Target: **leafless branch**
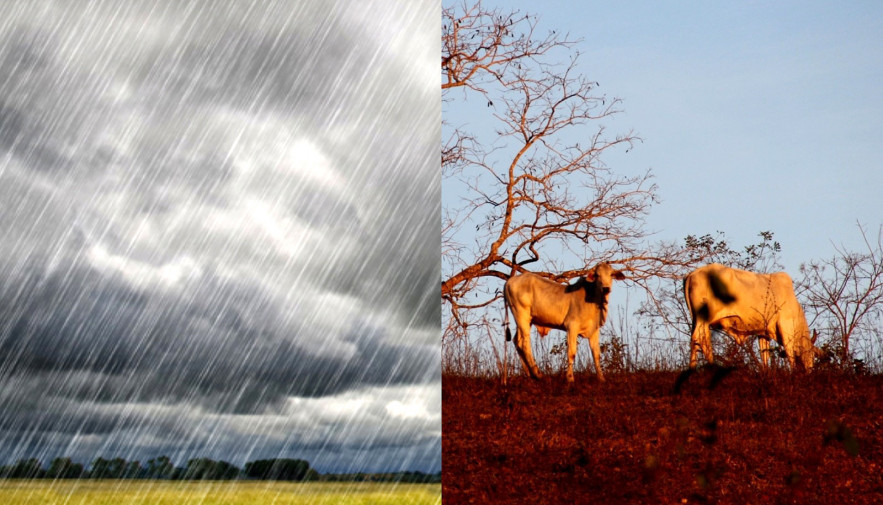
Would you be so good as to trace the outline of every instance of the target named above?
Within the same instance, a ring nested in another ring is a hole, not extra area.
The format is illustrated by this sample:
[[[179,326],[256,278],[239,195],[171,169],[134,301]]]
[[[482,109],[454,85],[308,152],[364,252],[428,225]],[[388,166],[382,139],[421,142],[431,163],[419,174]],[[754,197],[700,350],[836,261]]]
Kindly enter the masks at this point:
[[[611,136],[602,122],[620,112],[621,100],[600,93],[600,84],[582,75],[576,40],[552,32],[540,35],[537,17],[465,3],[443,9],[441,69],[445,141],[441,151],[446,194],[460,197],[446,199],[442,225],[443,271],[440,294],[455,323],[446,328],[461,333],[478,319],[467,312],[485,307],[499,296],[503,281],[529,264],[560,283],[587,273],[598,261],[609,261],[628,271],[630,281],[649,290],[651,278],[675,278],[710,254],[700,249],[668,244],[651,244],[643,221],[658,197],[652,174],[621,175],[603,162],[606,152],[616,149],[629,150],[642,140],[633,132]],[[484,111],[493,128],[464,124],[455,111]]]
[[[797,284],[798,290],[806,301],[805,308],[810,312],[812,321],[832,333],[829,337],[832,349],[843,364],[852,359],[852,344],[857,335],[874,334],[879,331],[874,323],[883,313],[883,236],[883,227],[878,229],[876,241],[871,240],[863,226],[858,224],[866,250],[860,252],[850,251],[843,247],[834,246],[836,254],[831,258],[812,261],[801,265],[800,270],[802,277]]]

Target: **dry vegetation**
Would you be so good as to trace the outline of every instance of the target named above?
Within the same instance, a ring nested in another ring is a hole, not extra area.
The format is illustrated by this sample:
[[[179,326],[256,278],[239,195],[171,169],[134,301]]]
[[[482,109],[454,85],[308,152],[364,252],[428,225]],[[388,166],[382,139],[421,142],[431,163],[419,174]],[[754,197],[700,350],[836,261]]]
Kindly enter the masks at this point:
[[[694,373],[642,372],[611,374],[605,384],[583,373],[571,387],[559,376],[536,381],[517,376],[504,386],[498,379],[448,375],[443,378],[443,494],[446,503],[711,503],[730,504],[827,503],[883,503],[883,375],[848,375],[821,370],[810,374],[706,367]]]
[[[79,505],[109,504],[118,505],[184,505],[189,504],[212,505],[247,505],[260,504],[293,505],[310,504],[347,505],[380,504],[436,505],[441,502],[439,485],[434,484],[356,483],[299,483],[260,481],[182,481],[138,480],[0,480],[0,503],[12,505],[48,505],[52,504]]]

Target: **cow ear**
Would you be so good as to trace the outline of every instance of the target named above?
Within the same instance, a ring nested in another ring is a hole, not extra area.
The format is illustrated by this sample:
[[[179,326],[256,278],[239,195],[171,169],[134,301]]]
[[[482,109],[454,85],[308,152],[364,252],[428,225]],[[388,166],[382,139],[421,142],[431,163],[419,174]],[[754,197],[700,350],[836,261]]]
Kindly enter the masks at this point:
[[[626,276],[621,269],[620,271],[615,271],[612,275],[614,279],[619,280],[626,280]]]

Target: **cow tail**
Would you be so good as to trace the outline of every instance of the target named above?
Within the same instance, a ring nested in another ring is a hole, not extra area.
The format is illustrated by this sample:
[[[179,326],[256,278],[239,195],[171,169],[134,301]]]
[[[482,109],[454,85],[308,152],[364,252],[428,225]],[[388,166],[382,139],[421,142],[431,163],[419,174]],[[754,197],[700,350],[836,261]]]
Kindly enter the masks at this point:
[[[506,340],[507,342],[511,341],[512,337],[511,335],[511,331],[509,327],[509,306],[508,297],[506,296],[505,287],[503,296],[504,300],[504,315],[503,322],[505,333]]]
[[[697,316],[693,309],[691,302],[690,291],[690,286],[688,282],[690,275],[684,277],[682,284],[683,284],[683,292],[687,308],[688,316],[690,321],[691,341],[692,339],[692,334],[695,329],[697,321]],[[696,343],[691,343],[692,346]]]
[[[692,316],[692,308],[690,304],[690,299],[688,289],[688,276],[685,276],[682,283],[684,296],[688,310]]]

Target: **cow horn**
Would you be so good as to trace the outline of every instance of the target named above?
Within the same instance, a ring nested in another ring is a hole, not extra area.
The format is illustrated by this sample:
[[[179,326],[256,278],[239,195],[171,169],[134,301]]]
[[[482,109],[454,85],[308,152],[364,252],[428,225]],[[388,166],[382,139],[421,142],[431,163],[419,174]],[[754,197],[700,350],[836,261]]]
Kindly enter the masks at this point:
[[[814,346],[815,344],[819,334],[817,330],[813,329],[812,333],[811,342]]]

